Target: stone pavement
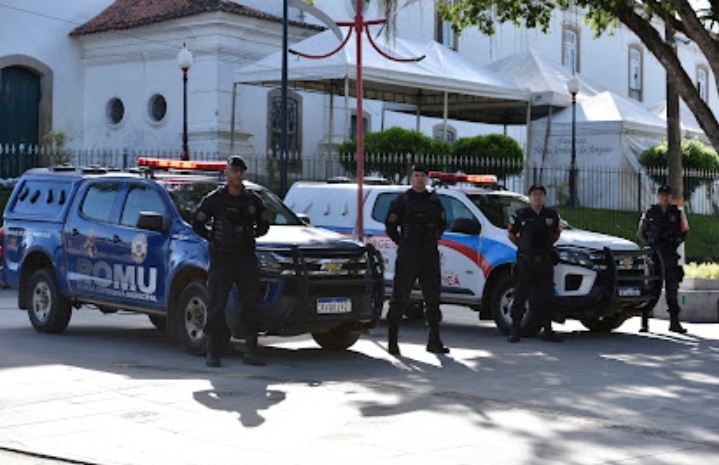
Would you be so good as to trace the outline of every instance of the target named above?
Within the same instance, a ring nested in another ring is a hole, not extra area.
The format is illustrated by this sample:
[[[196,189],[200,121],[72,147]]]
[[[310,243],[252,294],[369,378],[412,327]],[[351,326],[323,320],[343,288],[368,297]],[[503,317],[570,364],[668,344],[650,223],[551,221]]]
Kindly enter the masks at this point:
[[[374,329],[347,352],[323,352],[307,337],[262,339],[268,367],[243,366],[238,348],[224,360],[222,369],[205,368],[203,359],[190,356],[159,335],[144,315],[106,315],[84,309],[74,315],[67,332],[57,336],[34,333],[24,312],[14,310],[14,301],[0,297],[0,459],[3,465],[47,465],[29,458],[6,462],[12,451],[25,451],[82,464],[110,465],[361,464],[578,464],[669,465],[716,463],[719,452],[719,324],[687,324],[691,334],[682,336],[666,332],[667,321],[651,320],[653,334],[637,335],[638,320],[629,321],[613,334],[591,334],[575,323],[556,326],[567,338],[564,344],[549,344],[535,338],[508,345],[489,322],[477,322],[474,312],[458,307],[445,308],[444,342],[453,349],[448,356],[435,356],[424,351],[425,328],[416,323],[405,325],[399,334],[403,358],[395,359],[385,352],[386,327]]]

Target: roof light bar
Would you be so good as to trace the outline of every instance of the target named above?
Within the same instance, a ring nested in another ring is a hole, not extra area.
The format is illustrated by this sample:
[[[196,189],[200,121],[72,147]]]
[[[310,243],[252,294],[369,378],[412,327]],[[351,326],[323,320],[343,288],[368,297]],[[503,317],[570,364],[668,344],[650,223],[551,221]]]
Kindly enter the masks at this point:
[[[486,185],[497,184],[498,180],[496,175],[464,174],[447,173],[435,171],[431,171],[429,174],[429,178],[451,183],[464,182],[469,183]]]
[[[208,171],[223,171],[228,167],[226,162],[189,161],[148,158],[142,157],[137,159],[137,165],[162,170],[176,169],[181,170]]]

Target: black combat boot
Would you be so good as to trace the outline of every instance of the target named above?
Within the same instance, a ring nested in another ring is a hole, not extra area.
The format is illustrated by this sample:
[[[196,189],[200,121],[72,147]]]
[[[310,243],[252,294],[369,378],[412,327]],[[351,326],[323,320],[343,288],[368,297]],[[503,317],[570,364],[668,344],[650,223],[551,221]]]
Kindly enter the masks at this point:
[[[388,352],[392,355],[396,356],[400,356],[400,350],[398,344],[398,325],[394,324],[390,324],[388,331]]]
[[[521,336],[520,326],[519,322],[514,322],[513,320],[508,338],[508,342],[513,343],[515,343],[520,342]]]
[[[674,312],[670,314],[670,320],[669,331],[681,334],[683,334],[687,333],[687,331],[680,323],[678,317],[678,313]]]
[[[645,333],[649,332],[649,324],[648,320],[649,314],[646,310],[642,312],[641,321],[641,327],[639,331],[641,333]]]
[[[221,367],[220,348],[220,344],[217,336],[206,335],[206,365],[210,367]]]
[[[552,325],[550,320],[550,322],[546,323],[544,329],[544,333],[543,340],[548,342],[559,343],[563,342],[563,338],[557,333],[552,329]]]
[[[446,354],[450,352],[450,348],[445,347],[440,338],[439,325],[433,325],[429,327],[428,336],[428,340],[426,348],[427,351],[432,353],[439,354]]]
[[[248,365],[259,366],[263,366],[267,364],[261,357],[259,353],[258,337],[256,332],[251,335],[247,336],[246,341],[246,350],[243,356],[243,363]]]

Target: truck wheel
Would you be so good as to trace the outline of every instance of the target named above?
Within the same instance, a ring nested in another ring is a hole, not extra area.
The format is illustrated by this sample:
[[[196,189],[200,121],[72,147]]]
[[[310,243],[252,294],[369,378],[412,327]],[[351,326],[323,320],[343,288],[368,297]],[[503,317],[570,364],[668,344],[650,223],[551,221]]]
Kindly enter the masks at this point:
[[[29,318],[35,330],[42,333],[62,333],[67,327],[70,320],[72,308],[69,300],[60,294],[54,275],[49,269],[40,269],[35,272],[30,279],[28,289],[29,295],[27,301],[29,304]]]
[[[352,330],[340,327],[327,332],[317,333],[312,333],[312,337],[318,345],[324,349],[337,351],[341,350],[345,350],[352,346],[361,336],[361,331],[357,330]]]
[[[513,300],[514,283],[511,274],[502,278],[497,284],[492,291],[491,304],[492,312],[495,323],[499,331],[507,336],[510,331],[512,323],[511,312],[511,307]],[[521,335],[527,337],[536,335],[541,328],[541,324],[531,308],[527,308],[520,324]]]
[[[623,314],[614,315],[605,317],[585,317],[580,319],[580,322],[588,329],[592,332],[603,333],[607,333],[620,327],[626,320],[627,316]]]
[[[165,330],[167,325],[167,317],[151,314],[153,315],[148,315],[149,319],[154,326],[159,330]]]
[[[194,281],[187,285],[181,294],[176,311],[177,311],[178,333],[179,340],[186,350],[193,355],[204,355],[206,352],[206,338],[204,332],[204,326],[206,321],[209,299],[207,289],[205,283],[201,281]],[[229,346],[231,335],[228,329],[227,333],[223,335],[221,344],[223,351]]]

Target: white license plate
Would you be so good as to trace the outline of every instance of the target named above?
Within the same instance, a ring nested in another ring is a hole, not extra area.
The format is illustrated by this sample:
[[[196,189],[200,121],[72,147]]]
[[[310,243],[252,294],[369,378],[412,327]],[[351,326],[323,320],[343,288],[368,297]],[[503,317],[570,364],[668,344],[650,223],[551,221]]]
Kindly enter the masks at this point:
[[[351,299],[347,298],[323,298],[321,299],[317,299],[317,314],[324,314],[349,313],[352,311],[352,304]]]
[[[626,287],[622,288],[619,288],[618,291],[619,296],[640,296],[641,292],[639,288],[631,287]]]

